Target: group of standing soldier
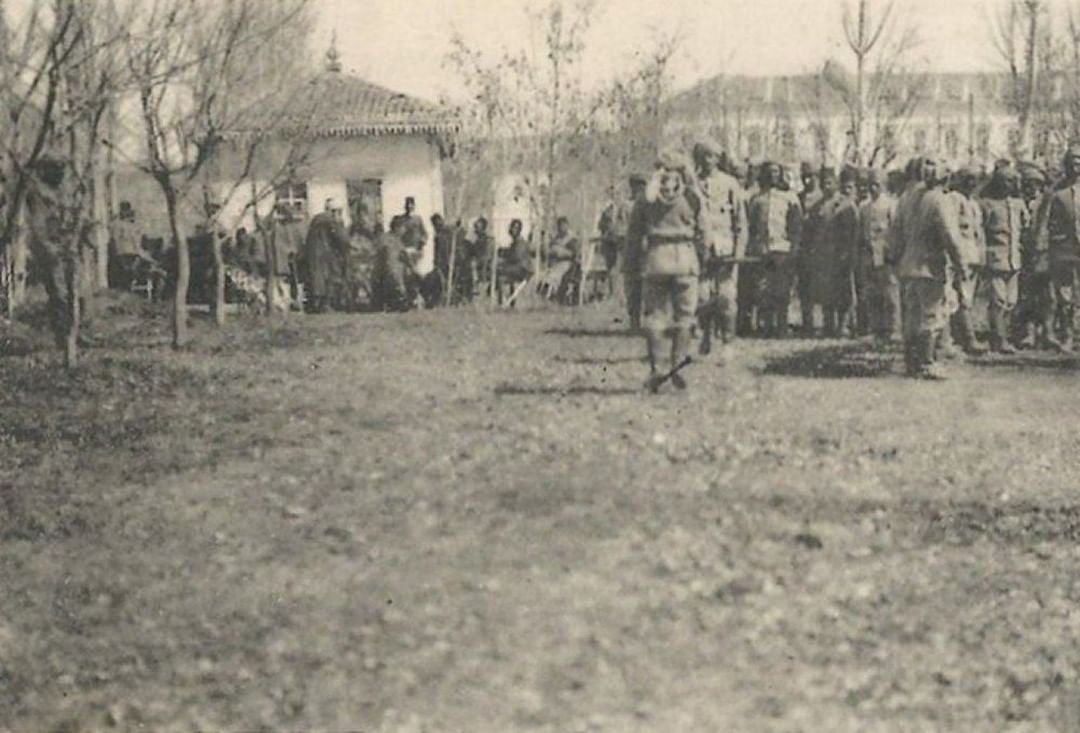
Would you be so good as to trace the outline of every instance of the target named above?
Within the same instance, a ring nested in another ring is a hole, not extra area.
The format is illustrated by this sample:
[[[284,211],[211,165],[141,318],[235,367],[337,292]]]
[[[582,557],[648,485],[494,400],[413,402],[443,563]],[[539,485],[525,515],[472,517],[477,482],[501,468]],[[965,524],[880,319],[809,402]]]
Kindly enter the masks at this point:
[[[832,338],[873,336],[883,346],[902,340],[906,371],[911,377],[944,379],[939,360],[965,352],[975,356],[987,350],[976,337],[972,314],[977,287],[988,293],[989,350],[1010,355],[1018,346],[1072,352],[1074,292],[1080,251],[1080,146],[1071,147],[1064,161],[1065,176],[1047,193],[1047,175],[1034,163],[1000,160],[989,177],[971,166],[952,171],[944,161],[918,156],[901,171],[800,167],[801,191],[781,164],[766,161],[743,174],[716,146],[704,141],[694,146],[691,160],[674,151],[659,155],[652,178],[631,177],[631,198],[605,217],[626,223],[624,229],[609,225],[604,239],[620,241],[623,288],[632,330],[644,330],[651,373],[646,386],[655,391],[669,379],[680,390],[687,386],[680,367],[687,363],[693,331],[701,329],[700,353],[709,354],[716,336],[726,348],[737,335],[788,336],[792,295],[799,295],[803,335],[817,334],[818,310],[823,334]],[[660,371],[666,355],[671,371]]]

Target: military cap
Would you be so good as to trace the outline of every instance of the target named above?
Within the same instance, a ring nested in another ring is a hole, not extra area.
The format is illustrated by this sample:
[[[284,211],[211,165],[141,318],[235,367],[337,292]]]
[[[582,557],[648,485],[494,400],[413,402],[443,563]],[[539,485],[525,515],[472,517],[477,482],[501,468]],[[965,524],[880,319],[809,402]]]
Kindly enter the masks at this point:
[[[867,184],[876,184],[882,186],[884,186],[886,182],[886,174],[884,170],[877,168],[868,168],[866,171],[866,180]]]
[[[629,176],[628,180],[630,187],[637,186],[643,186],[647,185],[647,181],[646,177],[638,173],[634,173]]]
[[[837,177],[835,169],[831,167],[823,166],[820,170],[819,174],[819,178],[823,181],[827,180],[831,181],[835,181]]]
[[[712,140],[705,138],[695,144],[692,153],[695,162],[699,162],[707,155],[712,155],[718,158],[723,154],[719,146]]]
[[[676,170],[684,172],[689,170],[690,166],[684,155],[678,151],[669,149],[663,151],[657,156],[656,163],[656,167],[671,170]]]
[[[1021,166],[1020,173],[1022,180],[1042,183],[1046,183],[1047,179],[1045,173],[1037,165],[1031,164],[1029,165]]]
[[[1008,168],[1012,167],[1012,161],[1006,158],[1001,158],[996,160],[994,164],[994,171],[996,171],[1004,168]]]
[[[858,169],[852,166],[845,166],[841,172],[840,177],[841,184],[854,183],[858,181]]]
[[[816,175],[816,171],[811,163],[807,161],[803,161],[800,165],[800,177],[805,178],[811,176]]]

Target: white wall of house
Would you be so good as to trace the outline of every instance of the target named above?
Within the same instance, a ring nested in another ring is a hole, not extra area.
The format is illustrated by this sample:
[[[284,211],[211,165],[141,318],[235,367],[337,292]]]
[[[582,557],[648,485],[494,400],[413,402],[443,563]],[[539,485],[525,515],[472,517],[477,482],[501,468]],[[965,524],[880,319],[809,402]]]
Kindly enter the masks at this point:
[[[347,227],[349,223],[346,181],[372,179],[381,180],[383,225],[387,226],[393,216],[403,211],[405,198],[410,195],[416,199],[416,213],[424,218],[430,236],[418,266],[422,272],[429,272],[433,265],[433,240],[430,218],[434,213],[444,213],[442,172],[440,151],[436,142],[424,135],[384,135],[349,138],[321,139],[313,143],[306,153],[307,163],[296,171],[296,178],[308,184],[308,210],[311,215],[322,211],[327,198],[334,198],[344,210]],[[253,218],[249,203],[252,199],[251,185],[239,187],[232,197],[222,202],[225,212],[222,219],[230,229],[240,226],[252,228]],[[265,193],[258,206],[260,216],[269,213],[273,205],[273,193],[266,184],[267,171],[276,169],[271,162],[256,175],[255,188]],[[222,193],[230,187],[226,163],[217,190]]]

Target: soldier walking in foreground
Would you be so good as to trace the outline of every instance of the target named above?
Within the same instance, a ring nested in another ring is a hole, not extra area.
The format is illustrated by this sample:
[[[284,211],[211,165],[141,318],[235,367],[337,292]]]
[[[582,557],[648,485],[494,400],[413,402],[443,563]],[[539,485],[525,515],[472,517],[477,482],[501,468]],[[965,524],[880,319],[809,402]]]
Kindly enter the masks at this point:
[[[989,317],[991,351],[1010,355],[1016,351],[1008,340],[1011,315],[1018,301],[1022,251],[1022,234],[1027,227],[1028,209],[1017,195],[1019,178],[1015,169],[1011,166],[995,169],[982,201],[983,221],[986,245],[986,269],[990,285]]]
[[[963,277],[960,234],[956,207],[945,190],[945,163],[928,160],[921,164],[924,190],[917,200],[910,200],[897,209],[897,230],[900,237],[899,274],[902,283],[905,359],[908,376],[937,380],[946,378],[938,365],[936,351],[941,332],[947,327],[955,279]]]
[[[767,335],[779,338],[786,338],[788,331],[788,312],[793,285],[794,270],[791,258],[797,249],[802,223],[802,214],[796,195],[789,191],[778,190],[775,186],[781,175],[780,165],[766,161],[761,167],[760,192],[750,200],[748,218],[749,240],[747,248],[748,256],[763,258],[759,283],[754,288]]]
[[[700,285],[698,319],[703,334],[700,350],[703,355],[710,353],[714,329],[718,331],[723,345],[727,346],[735,336],[737,286],[739,266],[736,261],[744,254],[746,204],[741,184],[719,168],[720,153],[711,143],[698,143],[694,149],[694,160],[697,177],[697,191],[701,197],[704,242],[703,246],[702,277]]]
[[[1047,341],[1063,353],[1071,353],[1074,345],[1074,308],[1080,268],[1080,175],[1080,144],[1074,144],[1069,147],[1064,159],[1065,179],[1058,189],[1049,195],[1046,204],[1046,236],[1048,247],[1051,283],[1060,338],[1055,340],[1052,333],[1047,335]]]
[[[643,254],[645,328],[650,375],[645,387],[656,393],[663,380],[657,367],[666,342],[666,334],[671,333],[670,361],[672,370],[671,380],[677,389],[687,389],[685,379],[675,371],[688,355],[692,325],[697,305],[698,278],[700,271],[697,246],[702,239],[701,203],[691,186],[689,165],[678,154],[666,153],[657,161],[657,170],[644,198],[635,205],[628,230],[630,247],[642,247]]]

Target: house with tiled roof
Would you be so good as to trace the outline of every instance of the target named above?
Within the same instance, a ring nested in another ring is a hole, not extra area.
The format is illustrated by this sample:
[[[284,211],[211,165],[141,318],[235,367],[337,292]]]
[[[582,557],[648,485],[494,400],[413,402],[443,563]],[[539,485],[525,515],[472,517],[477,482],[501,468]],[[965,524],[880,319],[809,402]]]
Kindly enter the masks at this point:
[[[431,103],[382,87],[343,70],[335,46],[326,53],[325,68],[295,89],[287,90],[280,104],[267,106],[263,118],[252,121],[252,130],[230,130],[227,134],[239,140],[256,129],[263,135],[270,125],[281,142],[255,172],[249,185],[235,186],[236,173],[244,163],[235,156],[221,170],[219,189],[223,205],[237,225],[251,226],[251,191],[259,191],[256,209],[261,217],[270,213],[276,203],[285,203],[309,217],[322,211],[330,199],[341,209],[347,228],[362,221],[367,227],[388,226],[391,218],[402,211],[407,196],[416,201],[416,213],[428,221],[432,214],[444,212],[442,163],[447,137],[460,126],[453,113]],[[279,180],[283,163],[291,169],[278,186],[261,185],[257,179]],[[430,240],[419,265],[424,269],[431,267],[433,246]]]

